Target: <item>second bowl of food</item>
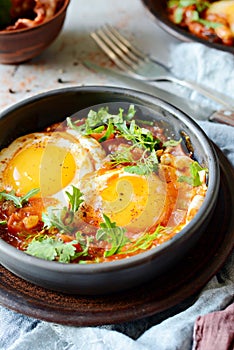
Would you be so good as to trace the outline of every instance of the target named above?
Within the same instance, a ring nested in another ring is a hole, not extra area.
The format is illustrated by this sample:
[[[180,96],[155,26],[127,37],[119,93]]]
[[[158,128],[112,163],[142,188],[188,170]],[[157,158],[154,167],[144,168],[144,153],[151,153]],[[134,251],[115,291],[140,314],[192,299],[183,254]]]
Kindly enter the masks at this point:
[[[111,87],[71,87],[47,92],[27,99],[3,111],[0,116],[0,222],[0,263],[15,274],[33,283],[49,289],[70,293],[91,295],[116,292],[137,286],[167,271],[197,243],[210,220],[216,203],[219,187],[219,165],[212,144],[196,123],[182,112],[169,104],[153,96],[131,90]]]

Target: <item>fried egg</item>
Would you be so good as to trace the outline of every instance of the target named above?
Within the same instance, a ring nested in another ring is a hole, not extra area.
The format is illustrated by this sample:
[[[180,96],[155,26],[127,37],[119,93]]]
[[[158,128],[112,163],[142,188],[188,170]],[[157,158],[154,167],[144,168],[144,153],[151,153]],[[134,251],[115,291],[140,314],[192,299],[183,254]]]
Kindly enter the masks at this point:
[[[165,213],[167,200],[166,198],[167,194],[166,182],[162,180],[155,173],[148,176],[144,176],[135,174],[131,174],[127,172],[123,168],[104,171],[97,171],[92,174],[88,174],[83,177],[80,182],[82,190],[85,208],[85,215],[84,219],[86,222],[98,225],[103,221],[102,217],[103,213],[109,217],[111,221],[116,223],[118,226],[125,227],[132,232],[143,232],[157,223],[161,220]]]
[[[24,195],[29,191],[35,188],[40,188],[39,196],[43,198],[54,198],[59,207],[68,206],[68,199],[65,193],[66,191],[70,192],[71,185],[78,186],[81,178],[86,174],[92,172],[97,169],[100,165],[105,153],[96,140],[86,139],[77,135],[70,134],[66,132],[54,131],[56,132],[46,132],[34,133],[18,138],[6,148],[0,152],[0,181],[2,190],[13,190],[20,196]]]

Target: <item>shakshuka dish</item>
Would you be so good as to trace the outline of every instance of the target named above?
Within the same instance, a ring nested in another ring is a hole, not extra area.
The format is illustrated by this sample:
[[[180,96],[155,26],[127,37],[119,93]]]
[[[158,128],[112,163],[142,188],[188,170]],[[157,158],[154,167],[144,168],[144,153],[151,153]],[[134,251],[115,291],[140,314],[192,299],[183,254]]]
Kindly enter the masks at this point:
[[[194,157],[191,147],[185,147],[188,137],[182,134],[180,139],[173,139],[156,120],[142,120],[137,115],[135,106],[130,104],[128,110],[119,109],[116,114],[110,114],[108,107],[102,107],[96,111],[92,110],[81,119],[70,117],[62,123],[52,125],[41,132],[32,133],[18,138],[0,152],[0,237],[8,243],[30,255],[43,259],[65,263],[78,263],[82,264],[106,262],[126,258],[146,251],[160,245],[169,240],[185,227],[195,216],[202,204],[206,195],[208,183],[208,169],[204,168]]]
[[[167,6],[168,16],[171,21],[180,27],[186,29],[191,33],[198,37],[214,43],[218,43],[229,46],[234,46],[234,0],[223,0],[219,1],[205,0],[167,0]]]

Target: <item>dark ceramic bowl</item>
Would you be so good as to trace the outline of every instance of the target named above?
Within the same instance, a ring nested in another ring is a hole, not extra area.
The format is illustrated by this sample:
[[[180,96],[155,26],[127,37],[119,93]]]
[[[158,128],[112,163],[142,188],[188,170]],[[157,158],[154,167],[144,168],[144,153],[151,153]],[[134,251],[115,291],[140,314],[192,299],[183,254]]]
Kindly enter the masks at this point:
[[[168,130],[177,136],[183,131],[190,137],[194,150],[195,157],[201,164],[209,169],[209,179],[207,195],[201,208],[193,220],[171,240],[158,247],[132,257],[117,261],[94,264],[65,264],[43,260],[26,254],[0,239],[0,263],[15,274],[33,283],[49,289],[76,294],[85,294],[90,295],[111,293],[137,286],[173,268],[174,264],[191,250],[200,237],[205,233],[205,229],[211,218],[216,202],[219,189],[219,165],[217,157],[212,145],[204,133],[194,121],[178,109],[156,97],[132,90],[113,87],[73,87],[51,91],[26,99],[0,113],[0,148],[7,146],[10,142],[21,135],[41,130],[54,122],[59,122],[79,110],[97,104],[103,104],[113,102],[125,102],[150,108],[154,117],[161,123],[167,126]]]
[[[62,28],[66,15],[67,8],[69,4],[70,0],[65,0],[62,6],[54,16],[50,19],[46,21],[31,28],[20,29],[9,31],[4,30],[0,31],[0,63],[5,64],[15,64],[22,63],[31,59],[37,56],[49,46],[56,38],[59,34]]]

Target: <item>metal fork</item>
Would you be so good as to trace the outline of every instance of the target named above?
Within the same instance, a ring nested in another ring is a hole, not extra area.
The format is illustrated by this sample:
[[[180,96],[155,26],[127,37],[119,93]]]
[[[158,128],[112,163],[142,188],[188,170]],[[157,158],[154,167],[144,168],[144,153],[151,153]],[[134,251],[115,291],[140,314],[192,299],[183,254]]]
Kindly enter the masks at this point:
[[[94,32],[90,33],[90,35],[102,50],[116,65],[121,71],[134,78],[153,83],[154,82],[171,82],[196,91],[202,95],[212,100],[222,106],[229,109],[234,109],[234,103],[230,104],[226,99],[228,97],[209,88],[205,88],[191,81],[179,79],[173,75],[167,67],[150,56],[143,53],[134,46],[113,27],[106,23],[106,25]]]

